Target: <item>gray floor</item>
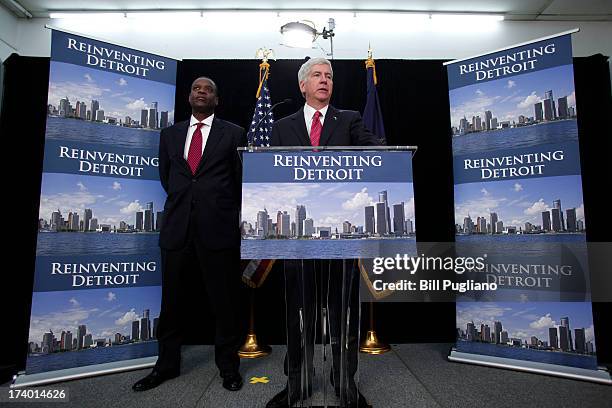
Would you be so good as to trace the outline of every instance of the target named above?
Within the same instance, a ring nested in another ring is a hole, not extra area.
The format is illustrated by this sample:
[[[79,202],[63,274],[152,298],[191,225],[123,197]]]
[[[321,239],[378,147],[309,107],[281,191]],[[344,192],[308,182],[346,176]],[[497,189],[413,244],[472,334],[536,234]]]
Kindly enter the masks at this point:
[[[441,407],[500,408],[547,407],[612,408],[612,387],[585,382],[458,363],[450,363],[445,359],[451,344],[394,344],[392,352],[378,356],[360,355],[360,389],[374,407]],[[146,370],[135,371],[56,384],[48,387],[67,389],[71,398],[68,403],[38,403],[33,406],[89,408],[176,407],[265,407],[265,402],[283,388],[285,380],[282,370],[284,347],[274,345],[272,354],[264,359],[242,360],[241,371],[246,383],[241,391],[232,393],[223,389],[214,364],[212,346],[190,346],[183,349],[183,368],[181,376],[145,393],[131,392],[131,385],[150,371]],[[251,377],[267,377],[270,382],[250,384]],[[2,403],[7,407],[32,407],[31,403]],[[7,394],[7,384],[3,384],[1,392]],[[321,402],[321,393],[315,395],[315,400]]]

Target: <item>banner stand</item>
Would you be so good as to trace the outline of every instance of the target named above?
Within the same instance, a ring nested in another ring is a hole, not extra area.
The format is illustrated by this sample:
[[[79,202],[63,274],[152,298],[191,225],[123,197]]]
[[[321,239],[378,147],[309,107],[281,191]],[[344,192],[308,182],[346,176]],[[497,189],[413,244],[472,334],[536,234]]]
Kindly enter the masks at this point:
[[[151,367],[156,361],[162,278],[158,239],[164,220],[164,203],[166,195],[159,180],[158,158],[160,130],[174,124],[174,106],[177,60],[59,30],[52,30],[45,135],[37,241],[26,361],[23,370],[14,379],[10,387],[45,384],[83,377]]]
[[[154,366],[157,360],[157,356],[134,359],[100,364],[96,365],[94,371],[91,366],[85,366],[59,370],[34,374],[25,374],[25,371],[19,372],[14,378],[9,388],[19,388],[31,386],[36,386],[64,381],[90,377],[100,375],[113,374],[126,371],[150,368]]]
[[[611,384],[610,374],[598,365],[589,278],[587,242],[580,160],[578,118],[574,77],[571,34],[579,30],[575,29],[464,59],[447,62],[453,159],[456,243],[472,247],[487,258],[482,278],[500,285],[499,290],[484,297],[465,296],[456,300],[457,341],[448,358],[455,361]],[[530,171],[525,156],[538,161],[537,170]],[[576,250],[572,254],[560,249],[571,247]],[[548,154],[553,151],[559,156],[550,160]],[[554,273],[555,267],[567,273]],[[580,296],[567,295],[580,291]]]
[[[612,385],[612,378],[609,373],[605,368],[599,367],[598,370],[593,370],[561,365],[511,359],[470,353],[460,352],[453,347],[448,357],[449,361],[462,363],[466,363],[498,368],[507,369],[538,374],[543,374],[577,380],[588,381],[608,385]]]

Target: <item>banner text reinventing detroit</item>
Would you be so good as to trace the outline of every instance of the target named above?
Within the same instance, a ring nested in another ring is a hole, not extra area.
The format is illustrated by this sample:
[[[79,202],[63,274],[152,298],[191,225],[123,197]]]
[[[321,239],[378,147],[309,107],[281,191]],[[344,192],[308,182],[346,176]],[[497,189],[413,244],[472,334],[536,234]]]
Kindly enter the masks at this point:
[[[121,51],[78,41],[72,38],[68,38],[67,48],[87,54],[87,65],[138,76],[146,77],[151,68],[157,69],[162,71],[166,68],[164,61],[138,55],[126,53]]]
[[[159,158],[155,157],[144,156],[129,154],[124,154],[78,149],[65,146],[59,146],[59,157],[71,160],[79,160],[79,171],[94,174],[106,174],[115,176],[134,177],[141,177],[145,166],[149,166],[158,167]]]
[[[538,58],[547,54],[554,54],[556,51],[554,41],[545,45],[529,49],[517,51],[504,55],[498,55],[496,57],[460,65],[459,70],[460,75],[475,73],[475,77],[476,81],[489,80],[497,78],[501,76],[510,75],[532,70],[537,68]]]
[[[274,154],[274,167],[293,167],[293,176],[295,181],[300,181],[304,180],[313,181],[330,181],[361,180],[364,172],[364,168],[371,167],[381,167],[383,163],[381,155],[368,156],[352,155],[328,156],[311,155],[297,156]]]
[[[543,175],[546,163],[564,161],[565,155],[563,150],[554,150],[556,151],[535,152],[516,155],[498,157],[474,159],[463,159],[464,170],[480,170],[480,177],[482,180],[489,179],[496,179],[510,177],[522,177]]]

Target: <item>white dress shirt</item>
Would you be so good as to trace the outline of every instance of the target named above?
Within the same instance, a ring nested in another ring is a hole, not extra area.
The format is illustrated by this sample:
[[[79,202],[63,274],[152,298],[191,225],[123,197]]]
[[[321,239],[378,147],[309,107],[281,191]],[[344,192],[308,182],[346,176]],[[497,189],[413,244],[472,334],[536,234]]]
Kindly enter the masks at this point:
[[[314,115],[317,110],[305,103],[304,108],[304,115],[306,126],[307,131],[310,138],[310,134]],[[321,114],[319,118],[322,126],[324,125],[324,121],[326,113],[328,109],[329,105],[325,106],[325,107],[318,110]]]
[[[184,159],[187,160],[193,134],[197,128],[197,123],[201,123],[192,115],[191,117],[184,149]],[[204,150],[210,131],[214,117],[214,113],[201,122],[205,125],[201,127],[202,139],[202,155]]]

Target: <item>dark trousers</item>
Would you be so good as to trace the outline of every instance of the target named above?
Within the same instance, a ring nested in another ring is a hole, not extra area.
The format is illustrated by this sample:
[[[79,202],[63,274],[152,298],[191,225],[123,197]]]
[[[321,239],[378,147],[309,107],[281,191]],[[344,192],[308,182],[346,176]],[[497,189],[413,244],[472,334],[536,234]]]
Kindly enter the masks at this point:
[[[241,327],[238,320],[240,279],[240,248],[213,251],[203,248],[191,234],[185,247],[179,250],[162,250],[162,300],[158,333],[159,356],[156,365],[158,371],[168,374],[178,374],[180,370],[180,352],[183,339],[181,316],[187,316],[191,324],[202,324],[198,319],[199,310],[187,310],[181,288],[190,284],[204,284],[216,321],[215,344],[215,361],[221,376],[225,378],[239,372],[239,358],[237,354],[240,344]]]
[[[299,392],[308,393],[312,388],[314,346],[317,327],[321,327],[321,335],[325,332],[329,338],[324,340],[332,345],[332,362],[331,379],[338,395],[341,389],[346,393],[343,399],[347,401],[356,401],[357,393],[354,377],[358,367],[358,334],[360,320],[359,283],[358,269],[354,260],[290,260],[285,262],[285,280],[287,319],[287,353],[285,357],[284,371],[289,378],[288,384],[291,393]],[[325,329],[321,324],[323,317],[320,313],[323,307],[327,312]]]

